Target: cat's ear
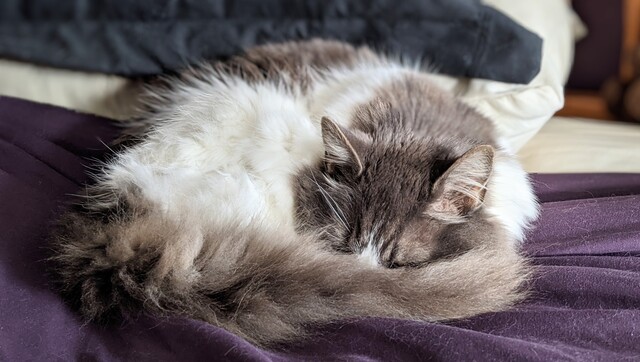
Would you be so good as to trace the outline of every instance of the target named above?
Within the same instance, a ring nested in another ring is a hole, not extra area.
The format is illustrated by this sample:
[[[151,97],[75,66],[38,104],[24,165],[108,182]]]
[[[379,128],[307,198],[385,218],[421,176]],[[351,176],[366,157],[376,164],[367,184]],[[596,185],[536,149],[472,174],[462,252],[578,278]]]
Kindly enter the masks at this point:
[[[349,130],[343,128],[328,118],[323,116],[321,123],[322,136],[325,148],[325,164],[327,172],[331,174],[335,172],[336,168],[341,167],[352,170],[356,176],[360,176],[364,169],[363,163],[357,151],[360,141],[353,136]]]
[[[465,216],[470,215],[482,206],[486,191],[486,186],[493,167],[494,149],[488,145],[475,146],[457,160],[453,164],[434,184],[430,203],[427,210],[427,214],[437,219],[448,222],[462,222]]]

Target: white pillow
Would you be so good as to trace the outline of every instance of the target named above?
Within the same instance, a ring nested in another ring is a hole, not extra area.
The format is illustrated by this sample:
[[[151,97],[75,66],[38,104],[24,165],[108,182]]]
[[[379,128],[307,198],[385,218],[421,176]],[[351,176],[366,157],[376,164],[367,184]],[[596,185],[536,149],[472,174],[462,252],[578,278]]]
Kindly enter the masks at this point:
[[[583,28],[577,17],[570,7],[567,1],[551,0],[519,1],[509,0],[484,0],[484,3],[495,8],[508,15],[529,30],[539,35],[543,40],[543,53],[540,73],[527,85],[518,85],[478,79],[453,81],[440,78],[442,85],[457,92],[465,102],[471,105],[494,122],[500,134],[504,136],[514,152],[519,149],[539,131],[542,127],[564,103],[563,89],[569,75],[573,59],[574,44],[577,36],[581,35]]]
[[[133,114],[131,99],[135,99],[130,92],[135,92],[133,83],[124,78],[115,76],[59,69],[36,65],[28,63],[0,59],[0,95],[8,96],[30,100],[36,102],[50,104],[78,111],[120,120],[128,118]]]

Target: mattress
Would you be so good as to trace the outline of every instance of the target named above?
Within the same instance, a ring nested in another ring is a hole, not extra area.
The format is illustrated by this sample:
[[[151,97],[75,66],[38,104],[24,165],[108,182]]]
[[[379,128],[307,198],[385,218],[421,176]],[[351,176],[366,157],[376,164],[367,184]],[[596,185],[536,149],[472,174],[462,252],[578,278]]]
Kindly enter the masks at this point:
[[[541,217],[529,235],[524,247],[536,269],[530,284],[531,294],[527,301],[511,310],[448,323],[434,323],[372,318],[344,321],[316,328],[314,338],[269,351],[254,347],[239,337],[206,323],[179,317],[162,318],[142,315],[115,325],[105,326],[84,322],[52,289],[47,270],[50,253],[47,240],[51,224],[63,210],[70,196],[87,182],[86,164],[105,157],[106,145],[118,132],[115,123],[105,118],[12,98],[0,97],[0,291],[0,359],[9,361],[32,360],[198,360],[277,361],[322,359],[326,360],[403,361],[432,359],[441,361],[478,360],[600,360],[605,361],[637,358],[640,353],[640,221],[640,174],[536,174],[532,177],[541,205]]]
[[[554,117],[541,129],[539,133],[520,150],[518,155],[525,168],[528,172],[560,173],[597,172],[640,172],[640,124],[635,124],[604,120],[596,120],[580,118],[574,118]]]

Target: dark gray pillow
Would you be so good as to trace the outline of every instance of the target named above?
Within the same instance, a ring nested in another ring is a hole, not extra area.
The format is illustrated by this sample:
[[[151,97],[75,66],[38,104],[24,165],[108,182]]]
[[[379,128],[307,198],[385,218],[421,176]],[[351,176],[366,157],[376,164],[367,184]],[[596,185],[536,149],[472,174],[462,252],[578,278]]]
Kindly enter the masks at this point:
[[[366,1],[330,0],[151,0],[1,0],[0,5],[0,56],[58,67],[130,76],[145,76],[178,69],[205,59],[223,59],[253,45],[269,42],[316,37],[339,39],[355,44],[367,44],[384,51],[403,54],[428,61],[436,70],[450,75],[483,78],[516,83],[527,83],[540,71],[542,40],[501,13],[474,0],[376,0]]]

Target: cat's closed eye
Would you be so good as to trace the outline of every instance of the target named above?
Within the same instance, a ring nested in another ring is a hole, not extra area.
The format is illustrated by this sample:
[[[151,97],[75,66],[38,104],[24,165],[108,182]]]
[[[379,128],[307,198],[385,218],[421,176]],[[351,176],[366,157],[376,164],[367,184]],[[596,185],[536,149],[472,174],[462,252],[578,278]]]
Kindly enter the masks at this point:
[[[426,260],[424,261],[408,262],[404,263],[400,262],[392,262],[387,264],[386,267],[390,269],[409,268],[420,268],[430,262]]]

